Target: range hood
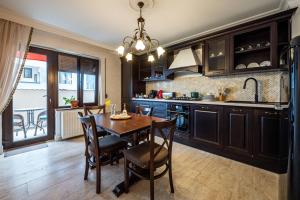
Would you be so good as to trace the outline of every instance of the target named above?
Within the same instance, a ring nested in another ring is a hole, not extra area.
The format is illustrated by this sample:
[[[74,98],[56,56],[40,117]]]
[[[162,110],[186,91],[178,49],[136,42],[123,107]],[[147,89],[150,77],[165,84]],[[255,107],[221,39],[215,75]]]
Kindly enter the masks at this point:
[[[171,70],[175,72],[181,71],[184,72],[188,72],[201,73],[202,71],[201,63],[199,57],[196,53],[195,51],[190,48],[186,48],[188,49],[183,49],[179,51],[179,53],[175,56],[174,60],[169,68],[169,70]],[[202,52],[202,49],[200,49],[200,52]],[[202,56],[201,54],[200,57]]]

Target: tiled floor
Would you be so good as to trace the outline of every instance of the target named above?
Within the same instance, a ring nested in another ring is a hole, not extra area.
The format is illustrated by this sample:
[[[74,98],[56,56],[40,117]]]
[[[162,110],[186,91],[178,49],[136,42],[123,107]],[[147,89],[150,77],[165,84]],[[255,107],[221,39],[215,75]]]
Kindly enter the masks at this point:
[[[102,169],[102,194],[95,194],[95,169],[90,172],[88,181],[83,181],[84,163],[84,145],[82,137],[76,139],[60,142],[50,142],[49,147],[5,158],[0,158],[0,199],[61,199],[65,200],[70,199],[117,199],[111,192],[115,185],[123,180],[123,161],[119,165],[111,166],[104,166]],[[155,199],[184,199],[207,200],[279,200],[284,199],[279,195],[280,187],[279,180],[282,179],[278,175],[250,166],[179,144],[175,143],[173,151],[173,175],[175,187],[175,194],[170,194],[169,189],[169,184],[167,175],[155,182]],[[141,181],[130,188],[129,194],[124,194],[118,199],[122,200],[149,199],[149,182],[145,181]]]

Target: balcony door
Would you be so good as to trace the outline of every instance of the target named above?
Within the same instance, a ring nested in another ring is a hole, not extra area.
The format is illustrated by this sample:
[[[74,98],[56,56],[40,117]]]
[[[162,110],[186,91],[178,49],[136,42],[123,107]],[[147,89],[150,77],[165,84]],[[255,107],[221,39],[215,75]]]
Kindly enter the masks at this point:
[[[28,53],[20,79],[10,104],[5,111],[3,115],[3,145],[5,149],[15,147],[33,144],[33,143],[42,142],[53,138],[54,134],[54,104],[53,100],[55,99],[55,68],[57,61],[57,55],[51,51],[48,50],[31,47]]]

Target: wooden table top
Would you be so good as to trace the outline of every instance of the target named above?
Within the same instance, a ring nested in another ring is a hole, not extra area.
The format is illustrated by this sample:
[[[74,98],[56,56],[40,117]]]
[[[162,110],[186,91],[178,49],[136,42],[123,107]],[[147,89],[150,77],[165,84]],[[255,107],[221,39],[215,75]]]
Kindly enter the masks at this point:
[[[131,113],[127,113],[133,117],[131,119],[123,120],[114,120],[110,119],[110,115],[111,114],[107,113],[106,114],[94,115],[97,126],[98,125],[105,129],[106,131],[117,134],[121,137],[126,136],[133,133],[150,127],[152,123],[152,121],[163,121],[166,119],[156,117],[144,116],[137,114]]]

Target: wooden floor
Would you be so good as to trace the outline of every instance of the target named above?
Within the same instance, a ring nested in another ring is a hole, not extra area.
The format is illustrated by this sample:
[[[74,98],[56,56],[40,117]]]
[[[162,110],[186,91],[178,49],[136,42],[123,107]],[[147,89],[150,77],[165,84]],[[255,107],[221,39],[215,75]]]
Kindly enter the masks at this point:
[[[95,169],[90,172],[88,181],[83,181],[84,165],[84,145],[82,137],[62,142],[49,142],[49,147],[5,158],[0,158],[0,199],[44,199],[62,200],[77,199],[83,200],[88,199],[117,199],[111,192],[114,186],[118,183],[123,180],[123,161],[119,165],[111,166],[106,166],[102,168],[102,192],[99,196],[95,192]],[[278,175],[253,167],[179,144],[175,143],[173,153],[173,175],[175,187],[175,195],[169,193],[168,177],[167,175],[155,182],[155,199],[184,199],[209,200],[281,200],[279,180],[282,180]],[[141,181],[130,188],[130,192],[119,197],[120,200],[149,199],[149,182],[145,181]]]

